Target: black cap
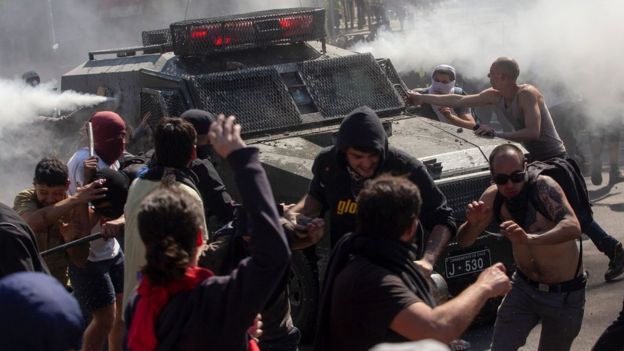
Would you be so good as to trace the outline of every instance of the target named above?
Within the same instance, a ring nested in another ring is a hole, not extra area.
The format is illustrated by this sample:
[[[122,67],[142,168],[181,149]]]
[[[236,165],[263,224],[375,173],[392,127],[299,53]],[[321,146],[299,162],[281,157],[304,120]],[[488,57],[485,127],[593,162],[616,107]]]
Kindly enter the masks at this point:
[[[211,113],[203,110],[195,109],[191,109],[184,112],[180,117],[185,120],[191,123],[194,127],[198,135],[207,134],[212,123],[212,122],[216,121],[216,117]]]

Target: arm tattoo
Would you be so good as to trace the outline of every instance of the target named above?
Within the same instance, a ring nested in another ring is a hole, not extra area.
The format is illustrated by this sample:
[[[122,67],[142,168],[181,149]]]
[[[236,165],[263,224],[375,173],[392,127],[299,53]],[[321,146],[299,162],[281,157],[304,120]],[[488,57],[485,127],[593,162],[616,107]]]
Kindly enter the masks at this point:
[[[553,184],[555,180],[548,180],[540,177],[537,182],[538,195],[548,213],[555,222],[563,220],[568,213],[567,209],[563,206],[563,196],[562,189],[557,184]]]

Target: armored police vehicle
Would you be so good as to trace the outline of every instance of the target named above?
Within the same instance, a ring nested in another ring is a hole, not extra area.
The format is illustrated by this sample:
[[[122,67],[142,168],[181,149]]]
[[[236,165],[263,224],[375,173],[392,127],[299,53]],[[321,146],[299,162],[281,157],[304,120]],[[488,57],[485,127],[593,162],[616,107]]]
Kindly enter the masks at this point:
[[[402,94],[407,88],[389,60],[344,50],[326,43],[324,10],[316,8],[294,8],[259,12],[217,18],[190,20],[171,24],[167,29],[142,32],[143,47],[90,52],[87,61],[62,77],[61,88],[91,93],[105,93],[118,99],[118,111],[132,125],[137,125],[142,116],[149,115],[148,124],[152,126],[163,116],[177,116],[190,107],[236,116],[243,127],[244,139],[261,150],[260,156],[278,201],[288,203],[296,202],[307,192],[313,159],[322,148],[329,145],[343,117],[356,107],[367,105],[378,113],[387,132],[390,144],[406,151],[424,162],[438,185],[446,195],[458,221],[463,221],[466,203],[476,199],[490,183],[487,156],[502,140],[476,137],[472,132],[418,116],[404,102]],[[475,275],[496,261],[504,261],[512,271],[509,241],[484,233],[471,248],[462,250],[452,241],[435,268],[446,280],[450,295],[456,294],[475,279]],[[312,252],[295,252],[290,282],[290,293],[295,324],[308,332],[313,324],[318,294],[318,278]],[[326,243],[316,250],[322,261],[329,251]],[[229,172],[221,162],[220,170],[224,179],[229,179]]]

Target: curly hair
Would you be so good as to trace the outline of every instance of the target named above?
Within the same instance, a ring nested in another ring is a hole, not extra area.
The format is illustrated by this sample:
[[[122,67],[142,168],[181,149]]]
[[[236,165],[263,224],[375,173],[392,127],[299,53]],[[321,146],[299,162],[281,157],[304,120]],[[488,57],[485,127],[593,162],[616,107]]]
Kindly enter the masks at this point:
[[[148,278],[153,285],[165,285],[182,277],[186,269],[193,261],[197,248],[197,237],[202,229],[202,213],[203,209],[200,203],[188,193],[176,187],[161,186],[144,199],[140,206],[137,219],[140,236],[146,247],[146,264],[142,269],[142,274]]]

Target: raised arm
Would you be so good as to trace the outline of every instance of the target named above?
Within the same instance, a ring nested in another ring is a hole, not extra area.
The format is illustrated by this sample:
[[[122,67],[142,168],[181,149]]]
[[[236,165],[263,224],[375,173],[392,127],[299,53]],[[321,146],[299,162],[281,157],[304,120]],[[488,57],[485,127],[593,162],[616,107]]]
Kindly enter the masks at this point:
[[[478,201],[474,201],[468,204],[466,210],[466,220],[459,228],[457,234],[457,242],[462,247],[467,247],[472,245],[480,234],[486,229],[493,219],[493,214],[492,210],[493,204],[497,191],[496,186],[492,185],[483,193]]]
[[[251,237],[250,258],[243,259],[238,267],[229,275],[226,285],[221,285],[213,280],[214,288],[223,289],[222,293],[223,299],[219,303],[225,310],[221,324],[225,330],[233,332],[239,330],[242,335],[251,324],[257,313],[261,311],[274,290],[284,278],[288,267],[290,251],[279,220],[274,198],[265,172],[258,159],[258,149],[246,147],[240,136],[240,125],[234,125],[234,117],[225,118],[222,114],[211,127],[210,132],[211,142],[216,152],[230,163],[241,198],[247,214],[249,233]],[[214,308],[214,302],[207,299],[205,308]],[[224,345],[232,345],[236,340],[224,341]]]
[[[487,105],[496,103],[500,96],[496,90],[489,88],[477,94],[466,95],[450,94],[443,95],[429,94],[422,94],[412,91],[408,93],[408,98],[415,106],[424,103],[441,106],[464,107],[471,107]]]

